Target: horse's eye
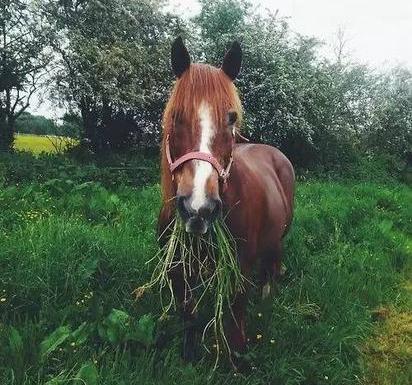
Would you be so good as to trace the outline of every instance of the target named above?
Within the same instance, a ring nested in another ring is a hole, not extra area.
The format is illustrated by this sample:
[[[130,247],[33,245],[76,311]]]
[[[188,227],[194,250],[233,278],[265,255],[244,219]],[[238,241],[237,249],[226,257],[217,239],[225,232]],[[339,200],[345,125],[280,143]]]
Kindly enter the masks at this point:
[[[229,111],[227,115],[227,124],[230,126],[234,125],[236,123],[238,116],[236,111]]]

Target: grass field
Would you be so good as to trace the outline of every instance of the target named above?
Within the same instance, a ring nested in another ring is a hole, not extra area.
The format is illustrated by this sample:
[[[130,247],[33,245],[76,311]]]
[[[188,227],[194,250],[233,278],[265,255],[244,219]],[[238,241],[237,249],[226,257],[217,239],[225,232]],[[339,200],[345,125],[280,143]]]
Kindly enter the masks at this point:
[[[246,358],[254,369],[248,374],[235,374],[223,363],[212,373],[213,357],[205,352],[200,362],[193,365],[184,364],[180,358],[181,325],[175,313],[161,320],[158,296],[152,292],[136,303],[130,292],[149,279],[152,266],[145,264],[157,250],[154,230],[159,203],[159,186],[151,184],[139,187],[124,183],[107,183],[114,174],[88,166],[65,166],[60,159],[47,158],[41,165],[58,169],[58,175],[36,165],[28,175],[25,165],[18,167],[23,155],[14,155],[0,170],[0,383],[5,385],[18,384],[114,384],[268,384],[343,385],[348,384],[405,385],[412,382],[411,254],[412,250],[411,189],[395,180],[374,181],[343,179],[335,180],[311,179],[298,182],[294,227],[286,241],[285,263],[287,270],[275,297],[262,304],[257,293],[253,294],[249,305],[248,328],[251,344]],[[103,175],[101,184],[96,175]]]
[[[53,153],[60,152],[64,149],[67,144],[73,143],[72,139],[64,137],[52,136],[33,135],[27,134],[17,134],[15,138],[15,147],[17,150],[33,152],[31,153],[35,154],[39,154],[43,152],[48,153]]]

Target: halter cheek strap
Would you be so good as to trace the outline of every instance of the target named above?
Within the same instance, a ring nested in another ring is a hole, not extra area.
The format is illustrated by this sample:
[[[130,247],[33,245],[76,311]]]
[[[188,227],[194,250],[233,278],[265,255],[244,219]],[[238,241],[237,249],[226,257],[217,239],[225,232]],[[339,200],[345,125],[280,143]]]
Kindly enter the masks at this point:
[[[208,153],[198,151],[190,152],[180,157],[173,162],[170,151],[169,133],[166,138],[166,155],[169,166],[172,176],[175,170],[180,166],[188,161],[193,160],[199,160],[207,162],[212,165],[217,172],[220,179],[225,185],[230,174],[230,169],[232,165],[233,161],[233,153],[231,154],[229,162],[226,168],[222,167],[222,166],[214,156]]]

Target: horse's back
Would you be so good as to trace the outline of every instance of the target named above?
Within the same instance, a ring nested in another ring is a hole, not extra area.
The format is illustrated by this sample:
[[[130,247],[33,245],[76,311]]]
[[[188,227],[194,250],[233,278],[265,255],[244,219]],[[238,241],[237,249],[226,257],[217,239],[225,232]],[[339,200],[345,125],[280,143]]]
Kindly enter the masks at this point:
[[[253,238],[253,234],[257,233],[256,244],[263,244],[275,238],[282,238],[292,219],[294,187],[294,171],[290,162],[282,152],[271,146],[260,144],[248,144],[236,144],[234,151],[234,164],[232,169],[226,201],[233,207],[233,224],[241,234],[249,239]]]

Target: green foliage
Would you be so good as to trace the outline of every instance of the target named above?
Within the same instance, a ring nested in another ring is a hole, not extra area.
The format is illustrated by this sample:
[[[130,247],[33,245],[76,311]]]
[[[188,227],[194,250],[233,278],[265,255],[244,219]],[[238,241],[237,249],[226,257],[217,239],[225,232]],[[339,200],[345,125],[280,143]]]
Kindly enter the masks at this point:
[[[109,189],[123,185],[138,186],[155,183],[158,179],[157,157],[149,153],[140,152],[96,158],[88,155],[78,160],[61,155],[41,154],[36,157],[29,153],[9,154],[0,154],[0,182],[10,185],[33,181],[42,183],[47,182],[51,189],[68,189],[91,181],[98,182]],[[81,187],[85,189],[94,187],[90,184]]]
[[[67,136],[73,138],[79,138],[82,131],[83,125],[81,117],[77,114],[72,112],[66,112],[62,118],[62,123],[60,127],[59,128],[59,135],[62,135]]]
[[[375,169],[372,162],[357,181],[356,174],[347,179],[330,173],[326,178],[303,175],[298,183],[294,223],[285,245],[286,275],[279,284],[276,296],[261,304],[258,293],[252,294],[248,314],[248,335],[251,339],[247,360],[257,369],[248,374],[235,376],[227,367],[219,367],[212,376],[213,356],[206,354],[200,363],[188,366],[179,360],[182,332],[179,318],[171,313],[167,319],[157,319],[162,312],[158,295],[152,292],[136,303],[131,292],[150,279],[153,264],[146,264],[157,252],[155,228],[160,192],[158,186],[136,188],[127,184],[93,181],[94,173],[89,174],[86,186],[79,187],[87,181],[71,177],[47,183],[48,168],[60,168],[62,159],[49,156],[36,165],[37,169],[16,184],[7,177],[0,190],[0,383],[7,385],[15,383],[36,384],[72,383],[76,377],[93,384],[95,378],[105,384],[183,384],[246,383],[254,385],[272,383],[307,384],[356,384],[364,375],[360,349],[375,327],[373,311],[382,306],[408,311],[407,293],[401,288],[412,271],[410,205],[411,189],[390,177],[366,178]],[[26,153],[3,158],[0,164],[6,170],[19,163],[29,164]],[[59,172],[73,173],[72,166],[69,162]],[[206,306],[204,319],[209,321],[212,309]],[[101,207],[107,207],[109,215],[102,214]],[[383,174],[385,168],[375,165],[379,172]],[[113,206],[112,195],[118,198]],[[206,341],[211,350],[213,341]],[[120,179],[113,174],[107,178]]]
[[[381,155],[382,151],[402,157],[411,147],[411,75],[407,70],[393,72],[389,77],[381,76],[364,66],[343,62],[340,57],[335,61],[320,60],[318,50],[321,44],[313,38],[295,34],[290,30],[286,19],[282,19],[275,15],[256,12],[249,2],[235,0],[201,1],[202,9],[194,23],[200,28],[200,34],[192,45],[197,48],[197,56],[215,65],[220,65],[229,42],[236,40],[241,40],[244,55],[241,74],[237,83],[240,90],[245,111],[245,132],[254,141],[276,145],[287,154],[297,166],[312,167],[321,165],[325,167],[349,165],[357,156],[364,155],[365,150]]]
[[[56,125],[53,120],[46,118],[42,116],[36,116],[31,114],[27,112],[23,112],[16,121],[16,132],[29,134],[42,135],[55,135],[58,133]]]
[[[98,372],[96,366],[91,362],[89,361],[82,365],[82,366],[79,370],[75,378],[77,378],[76,379],[75,383],[85,385],[97,385],[98,383]]]
[[[43,359],[48,355],[53,352],[68,339],[71,333],[70,329],[66,326],[61,326],[43,340],[40,346],[40,354]]]
[[[159,2],[150,0],[138,1],[93,0],[86,2],[66,2],[42,1],[42,10],[55,26],[55,30],[60,39],[53,42],[53,46],[60,58],[60,62],[63,69],[56,74],[56,95],[68,101],[70,105],[80,111],[83,121],[83,129],[82,136],[88,139],[92,148],[97,151],[106,146],[114,148],[121,147],[134,141],[143,141],[142,133],[147,136],[146,141],[159,136],[159,123],[169,85],[172,79],[169,67],[169,49],[177,21],[176,17],[161,11]]]
[[[412,153],[412,72],[402,68],[398,68],[381,77],[378,87],[373,114],[373,126],[366,133],[366,139],[370,148],[377,152],[382,151],[404,157]]]
[[[25,0],[1,0],[0,5],[0,151],[8,151],[12,149],[16,120],[29,106],[31,96],[39,87],[45,74],[45,68],[51,60],[51,53],[46,49],[47,43],[47,37],[50,33],[49,26],[46,20],[33,10],[33,2]]]
[[[137,300],[149,289],[155,289],[160,294],[163,313],[162,317],[166,316],[170,309],[177,309],[177,303],[173,288],[172,274],[177,264],[181,266],[183,272],[182,277],[184,281],[184,296],[194,295],[198,297],[194,301],[194,308],[198,309],[202,306],[210,306],[213,310],[212,316],[203,329],[203,340],[210,329],[214,337],[216,348],[216,354],[215,369],[222,353],[230,353],[230,348],[224,328],[224,318],[232,312],[231,304],[236,293],[245,291],[245,278],[241,273],[236,251],[236,243],[228,228],[222,220],[217,220],[212,226],[212,230],[200,238],[194,237],[186,232],[182,221],[177,215],[165,231],[165,243],[156,256],[157,262],[150,281],[135,290]],[[197,281],[202,283],[200,290],[195,290],[191,285],[192,277],[195,270],[197,275]],[[204,297],[212,297],[212,301],[205,304]],[[164,291],[166,291],[170,299],[164,302]]]
[[[58,124],[51,119],[46,118],[42,116],[33,115],[27,112],[23,112],[16,120],[15,127],[16,132],[21,133],[39,135],[45,135],[62,136],[74,138],[78,138],[81,128],[81,123],[80,119],[77,115],[66,113],[62,119],[62,124]]]
[[[112,309],[111,313],[99,324],[98,329],[99,336],[103,339],[106,340],[115,345],[129,341],[136,341],[148,347],[154,343],[155,333],[155,327],[156,325],[153,317],[149,314],[145,314],[138,320],[134,320],[130,315],[123,311],[116,309]]]
[[[23,350],[23,343],[22,338],[18,331],[18,330],[13,327],[10,327],[9,342],[10,352],[11,350],[12,355],[16,356],[21,354]]]
[[[40,0],[35,2],[8,0],[3,5],[0,22],[4,26],[11,25],[21,16],[23,28],[11,28],[9,39],[13,42],[0,49],[4,52],[0,66],[0,90],[3,94],[0,110],[0,147],[11,150],[15,123],[21,131],[48,133],[52,130],[64,135],[83,138],[82,147],[98,154],[108,150],[121,150],[137,144],[146,147],[155,147],[160,139],[161,117],[173,80],[170,68],[170,45],[177,35],[184,35],[196,61],[220,65],[229,43],[236,39],[242,43],[244,58],[241,74],[237,82],[245,109],[245,133],[254,141],[272,144],[284,151],[296,165],[308,168],[321,167],[338,169],[351,164],[355,158],[385,154],[405,160],[410,157],[412,133],[411,72],[403,67],[382,74],[345,59],[345,53],[340,51],[335,59],[325,60],[319,54],[320,41],[294,33],[289,27],[287,19],[260,10],[247,0],[202,0],[200,14],[189,21],[166,10],[167,1],[147,0],[115,0],[62,1]],[[59,103],[64,102],[71,112],[64,117],[62,124],[57,125],[46,119],[22,114],[27,106],[26,99],[38,85],[35,78],[44,73],[44,66],[50,62],[50,52],[59,64],[51,73],[53,84],[51,97]],[[26,43],[18,43],[22,38]]]

